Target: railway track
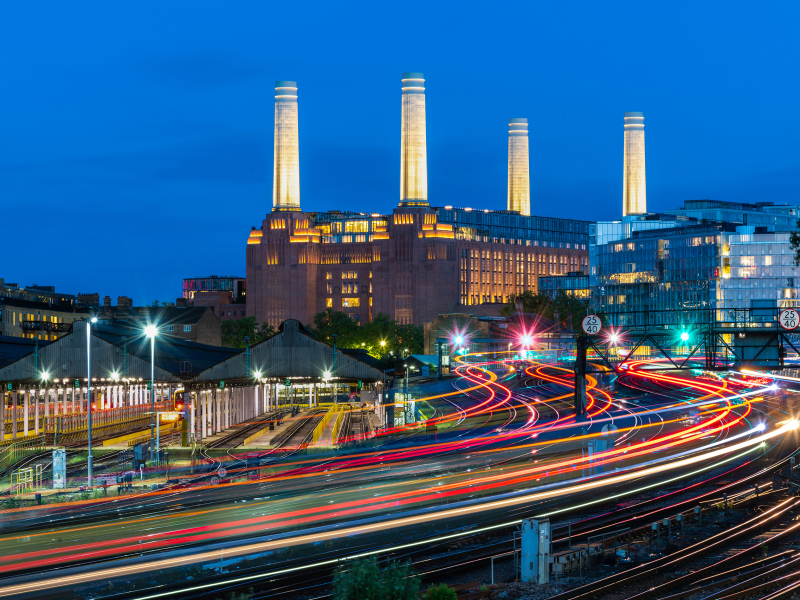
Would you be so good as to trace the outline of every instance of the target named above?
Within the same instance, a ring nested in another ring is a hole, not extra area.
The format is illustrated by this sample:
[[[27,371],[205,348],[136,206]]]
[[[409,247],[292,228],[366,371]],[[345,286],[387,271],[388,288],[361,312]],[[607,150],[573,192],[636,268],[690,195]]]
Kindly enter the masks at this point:
[[[578,541],[604,529],[612,529],[624,521],[640,526],[648,525],[661,514],[672,516],[688,506],[693,507],[699,503],[712,504],[721,500],[722,494],[726,492],[731,496],[742,488],[752,488],[754,480],[768,477],[775,466],[768,469],[760,469],[722,487],[717,487],[714,482],[723,477],[730,477],[730,472],[722,473],[697,484],[714,488],[665,506],[652,506],[665,501],[665,496],[645,499],[631,506],[613,509],[582,520],[573,527],[573,540]],[[248,575],[248,571],[237,572],[232,581],[220,580],[219,576],[206,582],[212,584],[207,590],[181,596],[181,586],[163,597],[220,598],[222,593],[253,587],[258,591],[253,598],[288,598],[311,594],[315,597],[325,597],[325,590],[331,584],[331,566],[293,569],[301,564],[280,565],[285,570],[283,575],[262,575],[265,569],[261,566],[253,577],[241,577]],[[492,557],[499,558],[507,555],[512,547],[511,539],[505,539],[489,541],[478,547],[450,550],[444,547],[456,539],[398,553],[381,553],[382,560],[411,560],[414,570],[423,578],[439,578],[487,564]],[[348,550],[353,553],[379,550],[373,547],[352,547]],[[147,594],[141,593],[114,595],[114,599],[142,597]],[[468,540],[473,534],[466,532],[460,540]],[[318,559],[335,558],[335,555],[323,556]],[[679,489],[666,496],[680,494]],[[779,467],[787,458],[775,463]],[[169,592],[163,588],[159,588],[159,592]],[[747,463],[736,468],[747,467]],[[653,507],[649,512],[647,506]]]

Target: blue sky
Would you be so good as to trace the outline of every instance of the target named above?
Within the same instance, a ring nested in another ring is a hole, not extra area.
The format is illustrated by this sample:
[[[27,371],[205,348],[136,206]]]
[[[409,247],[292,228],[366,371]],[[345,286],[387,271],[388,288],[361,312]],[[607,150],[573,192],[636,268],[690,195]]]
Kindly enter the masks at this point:
[[[302,207],[307,210],[342,209],[389,212],[399,197],[400,78],[403,71],[423,71],[426,77],[430,200],[433,204],[505,209],[508,117],[527,117],[530,124],[532,213],[592,220],[618,218],[621,210],[623,112],[645,111],[649,210],[667,209],[696,198],[785,203],[800,201],[800,135],[797,24],[800,11],[795,3],[693,2],[205,2],[5,2],[0,10],[0,52],[4,58],[0,79],[0,212],[5,242],[0,277],[23,284],[55,285],[62,291],[132,296],[136,303],[179,296],[182,277],[212,274],[244,274],[246,232],[271,209],[274,81],[291,78],[299,84]]]

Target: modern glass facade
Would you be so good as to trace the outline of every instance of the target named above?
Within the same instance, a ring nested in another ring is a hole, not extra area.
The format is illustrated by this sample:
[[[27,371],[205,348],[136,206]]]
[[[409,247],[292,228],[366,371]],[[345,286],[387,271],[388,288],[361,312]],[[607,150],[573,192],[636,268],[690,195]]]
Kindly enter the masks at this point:
[[[500,243],[558,248],[586,250],[589,243],[590,222],[570,219],[519,215],[513,212],[505,211],[474,210],[470,208],[456,208],[448,206],[437,209],[439,222],[452,225],[457,239],[490,242],[494,240]]]
[[[299,150],[298,121],[297,84],[293,81],[277,81],[276,85],[275,108],[274,141],[273,206],[273,210],[300,210]]]
[[[427,191],[427,159],[425,97],[424,77],[422,73],[404,73],[402,81],[401,167],[401,187],[400,192],[401,206],[427,205],[428,198]]]
[[[530,191],[529,158],[528,124],[526,118],[511,118],[509,122],[508,157],[508,210],[518,212],[522,215],[530,216]]]
[[[592,302],[593,310],[607,314],[613,325],[669,324],[690,323],[710,319],[721,269],[721,246],[725,233],[735,230],[733,225],[695,225],[676,228],[635,232],[632,237],[602,245],[594,245],[590,247]]]
[[[540,276],[538,280],[539,286],[539,292],[554,299],[561,290],[568,295],[575,296],[579,298],[590,298],[589,275],[583,272],[572,272],[559,276]]]
[[[748,312],[752,309],[763,308],[765,302],[778,309],[798,306],[795,278],[794,254],[789,243],[789,232],[768,232],[769,226],[745,226],[734,223],[711,223],[635,232],[629,237],[602,244],[590,245],[592,304],[595,311],[606,313],[614,325],[673,324],[713,320],[719,323],[734,322],[739,318],[736,311]],[[783,226],[791,229],[796,223],[790,218]],[[789,217],[794,207],[782,207]]]
[[[741,231],[749,228],[739,227],[740,233],[729,235],[722,245],[722,273],[717,292],[717,307],[723,311],[733,309],[750,309],[752,300],[773,300],[777,308],[798,307],[797,292],[795,286],[796,269],[794,265],[794,255],[789,242],[789,233],[760,233]]]
[[[623,187],[623,216],[631,214],[642,214],[647,212],[646,195],[644,121],[643,112],[626,112],[624,119],[624,164]]]
[[[710,200],[686,200],[683,208],[665,211],[665,214],[679,215],[699,220],[733,223],[747,226],[768,227],[772,231],[790,231],[794,229],[798,218],[798,205],[775,205],[771,202],[749,203],[740,203]]]

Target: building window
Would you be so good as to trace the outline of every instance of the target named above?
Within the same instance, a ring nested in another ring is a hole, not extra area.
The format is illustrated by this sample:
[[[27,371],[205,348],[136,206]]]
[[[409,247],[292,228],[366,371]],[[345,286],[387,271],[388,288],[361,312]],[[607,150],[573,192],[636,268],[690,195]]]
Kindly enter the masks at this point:
[[[183,327],[183,331],[186,332],[191,332],[191,325],[184,325]]]
[[[342,298],[342,304],[343,308],[358,307],[360,306],[360,298]]]
[[[326,272],[326,279],[328,280],[332,279],[332,276],[331,272]]]
[[[170,325],[166,326],[166,331],[170,333],[171,333],[174,331],[174,327],[173,325]]]
[[[333,299],[331,298],[327,298],[326,301],[326,307],[328,308],[332,308],[333,306]]]

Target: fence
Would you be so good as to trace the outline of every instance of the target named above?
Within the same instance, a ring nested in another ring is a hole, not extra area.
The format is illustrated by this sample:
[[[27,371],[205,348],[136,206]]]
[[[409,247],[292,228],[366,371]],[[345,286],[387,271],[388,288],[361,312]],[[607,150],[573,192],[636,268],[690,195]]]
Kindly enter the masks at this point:
[[[10,494],[12,496],[23,493],[27,490],[33,490],[42,487],[42,473],[43,467],[41,463],[34,466],[21,469],[11,474],[11,483]]]
[[[39,432],[64,434],[88,429],[88,412],[65,414],[68,403],[50,404],[49,407],[53,409],[53,413],[47,416],[43,414],[44,403],[40,403],[39,426]],[[102,410],[95,409],[92,413],[92,427],[100,427],[130,420],[147,415],[152,411],[150,403]],[[5,430],[6,436],[13,434],[13,420],[17,420],[17,434],[21,436],[24,429],[24,408],[19,406],[15,409],[11,408],[6,408]],[[28,409],[28,432],[36,431],[36,424],[35,407],[31,405]],[[155,411],[169,411],[174,410],[174,400],[155,402]]]
[[[44,449],[46,440],[43,434],[38,436],[25,438],[14,442],[4,447],[0,451],[0,472],[4,471],[11,465],[29,455],[37,453]]]
[[[350,406],[346,404],[342,404],[339,410],[332,428],[332,434],[331,438],[332,444],[336,445],[341,437],[341,431],[343,423],[343,418],[345,414],[345,407],[349,412]]]
[[[345,404],[333,404],[325,415],[315,428],[313,432],[311,441],[312,445],[318,442],[331,420],[335,418],[337,420],[334,424],[334,432],[337,423],[339,422]]]

